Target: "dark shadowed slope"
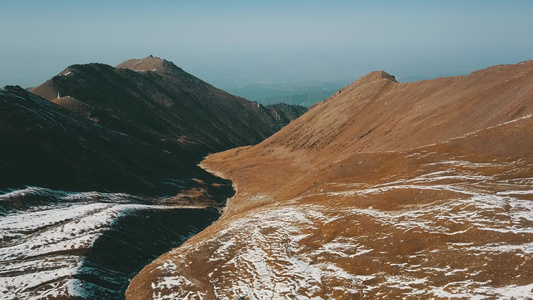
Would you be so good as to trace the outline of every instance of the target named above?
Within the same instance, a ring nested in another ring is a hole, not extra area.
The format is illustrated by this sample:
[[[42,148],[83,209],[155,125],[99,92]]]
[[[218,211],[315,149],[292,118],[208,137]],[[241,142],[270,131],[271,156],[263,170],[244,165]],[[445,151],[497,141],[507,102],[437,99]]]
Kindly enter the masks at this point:
[[[216,177],[196,165],[207,153],[237,146],[258,143],[304,112],[304,108],[292,106],[265,107],[219,90],[185,72],[169,62],[158,58],[149,57],[145,59],[128,61],[117,68],[101,64],[74,65],[30,92],[19,87],[9,86],[0,90],[0,281],[0,298],[13,299],[42,298],[53,299],[123,299],[129,279],[154,258],[180,244],[219,217],[219,209],[234,192],[229,181]]]
[[[9,86],[0,91],[0,145],[0,189],[21,188],[28,185],[67,190],[94,190],[165,195],[171,191],[175,193],[184,187],[192,184],[192,178],[198,178],[210,182],[215,178],[197,167],[194,161],[190,159],[183,150],[168,151],[163,147],[159,148],[122,133],[85,119],[45,99],[30,93],[19,87]]]
[[[48,100],[30,94],[17,87],[7,87],[2,94],[2,104],[3,116],[1,130],[3,142],[0,173],[3,177],[0,188],[19,188],[28,184],[57,189],[80,190],[101,190],[118,192],[167,194],[169,189],[180,190],[184,185],[179,180],[189,181],[193,178],[207,179],[212,177],[195,165],[208,153],[238,146],[258,143],[306,111],[303,107],[282,105],[267,107],[226,93],[185,72],[172,63],[162,59],[150,56],[144,59],[129,60],[115,68],[102,64],[72,65],[31,92]]]
[[[151,144],[169,148],[169,150],[180,149],[190,153],[196,161],[208,153],[243,145],[256,144],[277,131],[291,120],[305,112],[306,108],[294,106],[289,110],[263,106],[239,97],[233,96],[202,81],[166,60],[150,56],[143,59],[134,59],[123,62],[115,68],[102,64],[73,65],[40,86],[30,90],[34,93],[57,103],[107,127],[126,133]],[[74,100],[62,100],[58,98],[69,97]]]

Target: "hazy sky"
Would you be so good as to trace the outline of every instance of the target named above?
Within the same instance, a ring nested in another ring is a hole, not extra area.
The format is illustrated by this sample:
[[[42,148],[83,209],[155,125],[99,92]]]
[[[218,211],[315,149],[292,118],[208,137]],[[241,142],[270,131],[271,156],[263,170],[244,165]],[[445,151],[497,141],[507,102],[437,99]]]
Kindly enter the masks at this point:
[[[295,0],[275,1],[131,1],[105,1],[1,0],[0,5],[0,85],[18,84],[24,87],[38,85],[72,64],[98,62],[115,65],[129,58],[140,58],[152,55],[168,59],[192,74],[220,87],[251,82],[278,82],[316,80],[324,81],[337,80],[352,81],[370,71],[383,70],[395,75],[401,81],[469,73],[474,70],[496,64],[513,63],[533,59],[533,0],[496,1],[486,0],[452,1],[299,1]]]

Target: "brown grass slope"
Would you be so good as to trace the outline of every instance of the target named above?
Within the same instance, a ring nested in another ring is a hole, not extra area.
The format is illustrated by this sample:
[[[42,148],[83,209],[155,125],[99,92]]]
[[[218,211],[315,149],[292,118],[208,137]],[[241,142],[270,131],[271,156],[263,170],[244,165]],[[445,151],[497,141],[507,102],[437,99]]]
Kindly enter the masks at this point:
[[[234,149],[212,155],[202,162],[203,166],[233,181],[238,193],[229,201],[223,218],[182,246],[162,256],[144,269],[131,283],[126,295],[128,299],[149,299],[159,296],[217,299],[242,297],[252,299],[297,297],[330,299],[387,298],[415,299],[483,296],[489,298],[533,297],[533,203],[533,134],[533,60],[513,65],[501,65],[478,71],[466,76],[402,83],[383,71],[368,74],[314,107],[306,114],[258,145]]]
[[[204,163],[210,168],[222,173],[239,187],[246,186],[245,190],[251,193],[259,192],[276,195],[280,194],[281,198],[289,198],[306,191],[309,185],[294,189],[293,185],[301,180],[302,175],[332,163],[338,163],[357,153],[369,153],[399,151],[441,142],[533,113],[533,60],[516,65],[502,65],[475,72],[467,76],[435,79],[409,83],[397,83],[383,72],[373,72],[363,77],[311,109],[303,116],[255,147],[234,149],[211,156]],[[290,189],[279,188],[285,184],[290,184]],[[256,172],[260,168],[264,168],[264,172]],[[247,163],[254,166],[247,168]],[[293,176],[289,181],[286,176]]]

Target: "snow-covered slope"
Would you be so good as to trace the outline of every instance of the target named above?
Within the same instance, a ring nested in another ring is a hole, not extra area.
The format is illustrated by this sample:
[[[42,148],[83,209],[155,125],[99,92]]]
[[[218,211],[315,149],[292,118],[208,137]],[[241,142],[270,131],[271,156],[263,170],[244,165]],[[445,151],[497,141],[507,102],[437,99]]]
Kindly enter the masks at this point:
[[[14,191],[0,195],[0,207],[5,209],[10,202],[21,202],[32,200],[34,204],[24,209],[6,209],[0,220],[2,231],[0,242],[0,299],[47,299],[59,297],[79,297],[83,299],[105,299],[122,298],[127,283],[142,266],[160,254],[180,244],[189,237],[209,224],[218,217],[218,211],[198,205],[188,205],[184,203],[146,205],[147,200],[127,194],[101,193],[97,192],[77,193],[53,190],[43,188],[29,187],[23,190]]]

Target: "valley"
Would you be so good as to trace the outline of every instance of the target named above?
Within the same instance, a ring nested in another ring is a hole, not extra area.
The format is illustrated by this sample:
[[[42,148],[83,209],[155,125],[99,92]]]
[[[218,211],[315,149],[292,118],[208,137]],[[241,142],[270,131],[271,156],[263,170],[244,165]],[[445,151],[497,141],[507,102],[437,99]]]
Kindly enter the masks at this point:
[[[129,60],[116,67],[95,63],[71,66],[30,92],[18,86],[7,86],[0,90],[0,201],[0,299],[123,299],[129,280],[147,264],[160,255],[176,247],[220,217],[220,211],[234,192],[230,182],[212,175],[198,166],[202,158],[209,153],[259,142],[305,112],[307,108],[283,104],[266,106],[233,96],[202,81],[166,60],[151,56],[142,59]]]
[[[494,66],[467,75],[403,83],[384,71],[370,72],[309,109],[285,104],[265,106],[220,91],[159,57],[129,60],[115,67],[100,64],[74,65],[30,92],[14,85],[0,90],[0,109],[4,117],[0,122],[0,228],[0,294],[3,298],[70,299],[445,299],[509,299],[533,297],[533,166],[531,129],[533,125],[533,62]]]

